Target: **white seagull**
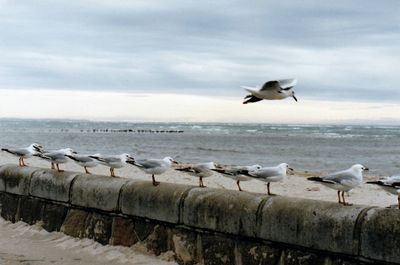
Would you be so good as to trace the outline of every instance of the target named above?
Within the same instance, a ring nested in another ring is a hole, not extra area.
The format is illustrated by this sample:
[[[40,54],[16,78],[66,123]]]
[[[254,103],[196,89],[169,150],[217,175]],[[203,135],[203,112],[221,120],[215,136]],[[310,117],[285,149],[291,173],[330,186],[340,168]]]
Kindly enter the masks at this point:
[[[288,97],[293,97],[296,102],[298,100],[295,96],[295,92],[293,88],[297,83],[297,79],[284,79],[280,80],[275,80],[264,83],[260,90],[258,87],[252,87],[242,86],[247,92],[251,93],[245,97],[243,104],[246,104],[260,101],[264,99],[267,100],[277,100],[284,99]]]
[[[366,183],[369,184],[375,184],[377,185],[386,191],[390,193],[398,196],[398,207],[400,210],[400,176],[398,175],[396,176],[391,176],[383,178],[377,181],[370,181]]]
[[[363,171],[370,169],[360,164],[355,164],[348,169],[336,172],[323,177],[311,177],[306,179],[318,182],[330,188],[337,190],[338,203],[345,205],[352,205],[345,201],[344,193],[349,191],[354,188],[361,185],[363,180]],[[339,195],[341,191],[341,196]]]
[[[52,169],[54,169],[54,163],[58,172],[62,172],[64,171],[60,169],[59,164],[67,163],[69,161],[66,155],[70,155],[75,154],[77,153],[70,148],[65,148],[57,151],[49,152],[45,152],[40,154],[34,155],[46,160],[47,160],[51,162]]]
[[[99,163],[97,160],[91,157],[89,156],[91,155],[79,155],[73,154],[71,155],[65,155],[69,158],[85,169],[85,173],[87,174],[91,174],[88,170],[87,168],[91,168],[96,167]],[[102,155],[98,154],[95,154],[91,156],[95,156],[99,157]]]
[[[43,151],[42,148],[43,148],[40,144],[34,143],[32,143],[29,147],[23,148],[2,148],[1,151],[7,152],[15,156],[19,157],[19,166],[26,166],[25,162],[24,161],[25,158],[29,158],[33,156],[34,155],[39,154]]]
[[[273,182],[277,182],[281,181],[285,178],[286,178],[288,170],[294,170],[286,163],[282,163],[277,166],[273,167],[263,167],[259,169],[255,169],[248,172],[250,176],[254,178],[262,181],[267,182],[267,187],[268,195],[275,195],[270,192],[270,183]]]
[[[178,164],[175,160],[170,157],[166,157],[162,159],[143,159],[132,162],[130,163],[136,166],[146,173],[147,173],[152,175],[152,181],[154,186],[156,186],[160,184],[160,182],[156,181],[154,175],[158,175],[163,173],[169,169],[173,163]]]
[[[204,163],[200,163],[191,165],[187,165],[179,168],[175,168],[175,170],[181,171],[187,173],[192,176],[199,177],[199,187],[206,187],[203,182],[203,178],[205,178],[210,176],[214,173],[210,170],[215,170],[219,167],[213,162],[208,162]]]
[[[250,166],[231,166],[220,168],[212,169],[212,170],[217,172],[236,181],[237,186],[239,191],[243,191],[241,187],[240,186],[240,181],[247,181],[251,180],[251,175],[249,175],[249,171],[254,171],[262,168],[262,166],[258,165],[254,165]]]
[[[133,157],[129,154],[125,153],[124,154],[118,155],[106,156],[102,156],[98,154],[94,155],[90,155],[89,158],[91,158],[95,159],[99,163],[106,166],[110,168],[110,171],[111,177],[116,177],[114,170],[116,168],[120,168],[124,167],[127,163],[132,163],[135,161]]]

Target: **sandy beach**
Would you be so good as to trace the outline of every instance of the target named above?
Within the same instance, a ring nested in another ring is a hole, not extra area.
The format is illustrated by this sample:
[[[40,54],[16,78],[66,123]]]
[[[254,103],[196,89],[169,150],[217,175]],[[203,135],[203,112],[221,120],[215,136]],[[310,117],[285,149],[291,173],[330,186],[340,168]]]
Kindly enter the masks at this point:
[[[39,224],[30,226],[22,222],[12,223],[0,218],[0,264],[5,265],[16,265],[20,264],[41,265],[74,265],[78,264],[83,265],[90,265],[94,264],[105,265],[109,264],[122,265],[122,264],[129,265],[150,264],[161,265],[170,265],[177,264],[173,261],[171,253],[164,253],[160,256],[156,257],[147,252],[144,247],[139,243],[129,248],[125,247],[108,245],[104,246],[90,239],[80,239],[71,237],[59,232],[47,232]]]
[[[284,196],[310,199],[336,202],[337,198],[336,191],[319,184],[306,180],[310,176],[319,176],[330,172],[299,172],[294,169],[294,173],[281,182],[271,184],[271,191],[277,195]],[[354,204],[360,204],[373,206],[386,207],[397,204],[397,197],[386,192],[374,185],[364,184],[363,185],[350,191],[347,201]],[[170,169],[162,175],[156,176],[157,181],[175,183],[190,185],[198,185],[198,178],[189,175],[172,169]],[[221,193],[225,189],[237,190],[236,182],[215,172],[212,176],[203,179],[204,183],[207,187],[217,188],[221,189]],[[117,177],[151,181],[151,176],[147,175],[139,169],[128,164],[126,167],[115,170]],[[267,190],[266,183],[258,180],[242,181],[241,186],[244,192],[266,193]],[[49,168],[49,163],[36,157],[26,160],[28,165],[38,167]],[[18,165],[18,159],[5,153],[0,153],[0,165],[9,163]],[[83,168],[72,161],[66,164],[62,164],[61,168],[69,171],[84,172]],[[109,175],[109,168],[99,165],[97,167],[89,169],[92,174],[105,175]],[[377,179],[378,176],[368,175],[368,171],[364,176],[364,182]],[[263,165],[266,166],[274,166],[272,165]]]

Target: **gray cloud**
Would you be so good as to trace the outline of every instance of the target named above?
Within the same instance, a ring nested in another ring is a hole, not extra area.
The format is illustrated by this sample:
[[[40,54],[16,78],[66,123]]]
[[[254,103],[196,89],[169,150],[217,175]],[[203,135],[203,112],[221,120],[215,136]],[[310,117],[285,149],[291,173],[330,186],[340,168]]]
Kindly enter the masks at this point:
[[[4,1],[0,2],[0,57],[0,88],[37,88],[91,90],[110,90],[144,92],[153,91],[168,91],[180,93],[231,95],[243,95],[240,85],[258,85],[269,79],[291,77],[296,77],[300,80],[296,91],[301,97],[334,100],[363,100],[398,101],[400,97],[396,87],[400,80],[397,70],[400,65],[400,22],[398,1],[373,2],[357,1],[267,1],[261,2],[221,1],[14,1]]]

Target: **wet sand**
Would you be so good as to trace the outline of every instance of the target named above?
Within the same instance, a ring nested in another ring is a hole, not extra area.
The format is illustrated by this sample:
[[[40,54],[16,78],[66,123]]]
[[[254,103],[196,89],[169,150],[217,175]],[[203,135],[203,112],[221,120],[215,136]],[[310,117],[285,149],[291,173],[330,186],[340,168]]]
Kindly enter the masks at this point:
[[[144,251],[145,248],[138,244],[130,248],[110,245],[104,246],[90,239],[79,239],[71,237],[59,232],[47,232],[38,225],[30,226],[23,222],[11,223],[0,218],[0,264],[5,265],[91,265],[106,265],[110,264],[121,265],[136,265],[143,264],[166,265],[172,265],[177,263],[168,260],[172,260],[172,253],[167,253],[161,256],[156,257]]]

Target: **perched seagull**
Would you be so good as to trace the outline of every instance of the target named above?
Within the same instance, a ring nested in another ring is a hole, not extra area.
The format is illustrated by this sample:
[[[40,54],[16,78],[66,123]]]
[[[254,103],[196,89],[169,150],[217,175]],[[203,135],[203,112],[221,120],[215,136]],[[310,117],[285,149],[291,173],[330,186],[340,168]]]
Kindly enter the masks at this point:
[[[262,168],[262,166],[258,165],[253,165],[251,166],[233,166],[229,167],[212,169],[214,171],[215,171],[235,180],[238,187],[239,191],[243,191],[242,190],[240,186],[240,181],[246,181],[251,180],[251,175],[249,175],[249,171],[253,171],[258,170]]]
[[[203,182],[203,178],[210,177],[213,173],[212,169],[213,170],[215,170],[219,167],[213,162],[209,162],[205,163],[201,163],[190,165],[185,166],[180,168],[175,168],[175,170],[185,172],[192,176],[199,177],[199,187],[206,187]]]
[[[295,92],[293,88],[297,83],[297,79],[285,79],[281,80],[275,80],[266,82],[258,91],[258,87],[252,87],[242,86],[247,92],[251,93],[245,97],[243,104],[251,103],[260,101],[264,99],[267,100],[277,100],[284,99],[288,97],[293,97],[296,102],[298,100],[295,96]]]
[[[98,165],[98,161],[88,155],[77,155],[73,154],[75,155],[66,155],[67,157],[76,162],[76,163],[84,168],[86,173],[89,174],[91,174],[88,170],[87,168],[92,168]],[[98,154],[95,154],[91,156],[95,156],[99,157],[102,155]]]
[[[363,171],[370,169],[360,164],[356,164],[348,169],[341,171],[339,171],[323,177],[311,177],[306,179],[318,182],[330,188],[337,190],[338,199],[338,203],[345,205],[351,205],[345,201],[344,193],[349,191],[354,188],[361,185],[363,180]],[[339,195],[341,191],[341,196]],[[341,200],[342,197],[342,202]]]
[[[96,155],[90,155],[89,158],[93,158],[101,164],[109,167],[110,171],[111,177],[116,177],[114,170],[116,168],[120,168],[124,167],[127,163],[134,163],[134,158],[130,155],[126,153],[119,155],[106,156],[102,156],[98,154]]]
[[[170,157],[166,157],[162,159],[144,159],[131,162],[128,163],[135,165],[146,173],[151,174],[152,176],[153,185],[156,186],[160,184],[161,183],[156,181],[154,175],[158,175],[163,173],[169,169],[173,163],[178,164],[175,160]]]
[[[287,163],[282,163],[277,166],[273,167],[263,167],[259,169],[255,169],[248,172],[250,176],[254,178],[268,183],[267,184],[268,195],[275,195],[270,192],[270,183],[273,182],[278,182],[283,180],[287,175],[288,170],[294,171],[289,166]]]
[[[50,161],[52,166],[52,169],[54,169],[54,163],[58,172],[62,172],[65,170],[61,170],[59,166],[59,164],[67,163],[69,161],[67,157],[67,155],[72,155],[77,153],[70,148],[65,148],[57,151],[51,152],[46,152],[36,155],[37,156],[43,159]]]
[[[15,156],[19,157],[19,166],[26,166],[25,161],[24,163],[24,158],[29,158],[33,156],[34,155],[42,153],[43,149],[42,151],[43,147],[39,144],[35,143],[32,143],[29,147],[23,148],[16,148],[18,149],[10,148],[2,148],[1,151],[7,152]]]
[[[369,184],[375,184],[377,185],[386,191],[390,193],[398,196],[398,207],[400,210],[400,176],[398,175],[396,176],[391,176],[383,178],[377,181],[370,181],[366,183]]]

